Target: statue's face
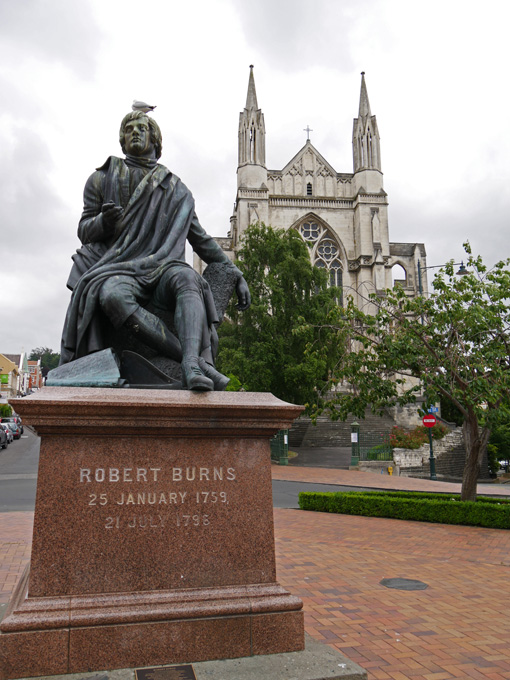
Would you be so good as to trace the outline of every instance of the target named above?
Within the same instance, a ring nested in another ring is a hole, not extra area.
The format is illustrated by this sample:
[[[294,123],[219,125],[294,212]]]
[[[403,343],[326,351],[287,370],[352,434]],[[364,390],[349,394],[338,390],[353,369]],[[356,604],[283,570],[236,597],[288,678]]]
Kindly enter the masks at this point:
[[[152,155],[154,151],[154,147],[150,137],[150,131],[147,118],[142,117],[128,122],[124,129],[125,138],[124,142],[126,153],[133,156],[143,157]]]

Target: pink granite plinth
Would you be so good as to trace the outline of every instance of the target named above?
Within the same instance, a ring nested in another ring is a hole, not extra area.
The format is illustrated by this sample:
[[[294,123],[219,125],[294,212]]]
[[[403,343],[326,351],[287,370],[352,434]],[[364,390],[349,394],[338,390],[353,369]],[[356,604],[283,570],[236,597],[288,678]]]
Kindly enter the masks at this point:
[[[185,391],[125,390],[83,388],[44,388],[36,396],[15,401],[15,409],[42,435],[31,564],[17,588],[0,628],[0,679],[156,664],[226,658],[302,650],[304,646],[302,603],[276,583],[269,440],[278,429],[289,427],[302,410],[268,394],[226,393],[195,394]]]

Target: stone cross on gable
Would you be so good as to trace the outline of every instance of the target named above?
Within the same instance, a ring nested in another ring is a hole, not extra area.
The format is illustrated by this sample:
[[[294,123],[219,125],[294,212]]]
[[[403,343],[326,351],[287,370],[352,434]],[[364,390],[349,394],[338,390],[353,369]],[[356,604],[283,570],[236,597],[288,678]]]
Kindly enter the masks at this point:
[[[310,126],[308,124],[307,127],[302,130],[307,132],[307,140],[308,142],[310,138],[309,135],[310,132],[314,130],[308,127]]]

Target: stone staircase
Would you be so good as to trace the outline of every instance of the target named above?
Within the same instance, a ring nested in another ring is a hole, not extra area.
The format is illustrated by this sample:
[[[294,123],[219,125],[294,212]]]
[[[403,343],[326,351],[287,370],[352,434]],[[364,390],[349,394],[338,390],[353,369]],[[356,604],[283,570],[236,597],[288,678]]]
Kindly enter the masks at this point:
[[[395,424],[394,420],[387,412],[382,416],[375,415],[367,409],[364,420],[351,416],[345,421],[332,421],[326,416],[320,416],[317,421],[317,425],[313,425],[309,417],[302,416],[295,421],[289,433],[289,448],[304,447],[351,447],[351,424],[354,420],[360,424],[360,431],[370,433],[377,436],[388,435]]]

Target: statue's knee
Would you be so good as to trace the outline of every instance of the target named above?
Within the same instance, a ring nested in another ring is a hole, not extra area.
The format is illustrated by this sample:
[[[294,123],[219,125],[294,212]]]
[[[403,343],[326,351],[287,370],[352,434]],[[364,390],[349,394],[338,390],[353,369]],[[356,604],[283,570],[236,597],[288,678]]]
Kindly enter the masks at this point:
[[[117,277],[110,278],[102,286],[99,295],[99,300],[101,307],[107,316],[115,316],[118,312],[119,309],[123,308],[128,300],[131,301],[131,298],[134,302],[134,297],[122,282],[117,279]]]
[[[100,305],[104,312],[107,314],[111,313],[112,308],[115,303],[116,294],[115,290],[115,286],[112,284],[111,280],[107,280],[101,287],[99,294],[99,299]]]
[[[179,274],[177,284],[177,292],[192,291],[201,292],[201,284],[200,277],[197,272],[191,269],[185,268]]]

